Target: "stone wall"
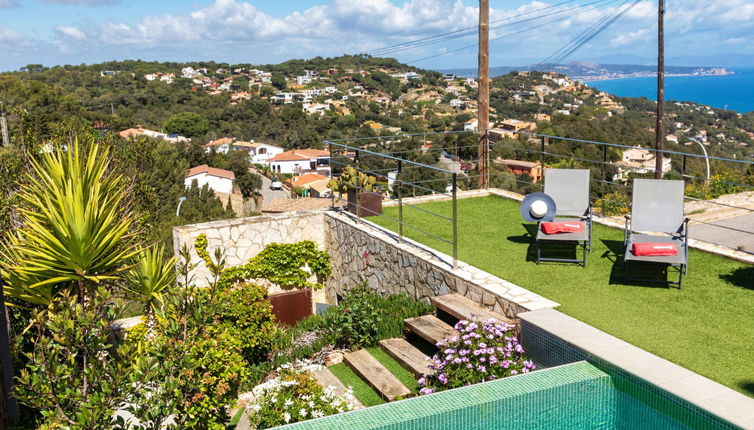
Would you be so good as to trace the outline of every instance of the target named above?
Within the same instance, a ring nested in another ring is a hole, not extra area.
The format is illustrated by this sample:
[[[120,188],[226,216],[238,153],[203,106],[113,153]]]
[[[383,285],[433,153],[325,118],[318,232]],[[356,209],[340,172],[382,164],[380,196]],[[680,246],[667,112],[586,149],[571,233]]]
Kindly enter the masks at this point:
[[[243,218],[180,226],[173,229],[173,240],[176,256],[185,243],[191,250],[191,262],[198,264],[193,273],[196,284],[202,286],[207,285],[210,274],[202,260],[198,257],[193,246],[195,239],[202,233],[207,235],[209,252],[212,256],[215,248],[222,247],[226,250],[226,266],[235,266],[243,264],[263,250],[265,246],[273,242],[284,243],[293,243],[305,240],[315,241],[320,248],[324,249],[325,236],[324,231],[323,212],[289,213],[284,214]]]
[[[427,301],[429,297],[456,292],[495,311],[514,317],[519,313],[536,309],[557,307],[558,304],[520,287],[462,262],[454,269],[451,257],[406,239],[399,244],[395,234],[362,219],[358,220],[350,215],[342,212],[327,212],[324,216],[326,248],[329,252],[332,272],[327,284],[328,301],[333,302],[336,295],[341,295],[349,288],[364,283],[377,290],[392,293],[405,292],[419,300]]]

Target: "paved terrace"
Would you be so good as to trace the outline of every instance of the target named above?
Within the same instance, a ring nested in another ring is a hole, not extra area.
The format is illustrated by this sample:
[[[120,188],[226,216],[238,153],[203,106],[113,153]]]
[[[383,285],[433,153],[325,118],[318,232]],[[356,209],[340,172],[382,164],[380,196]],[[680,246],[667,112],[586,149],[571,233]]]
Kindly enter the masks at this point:
[[[518,213],[518,201],[494,196],[458,199],[459,259],[478,268],[561,304],[559,310],[621,339],[754,398],[754,373],[751,367],[754,345],[754,267],[744,262],[692,249],[689,256],[690,268],[682,290],[659,285],[626,283],[622,267],[623,231],[596,224],[594,232],[594,245],[586,268],[565,264],[536,264],[532,257],[532,241],[533,225],[524,224]],[[451,239],[451,224],[417,210],[404,206],[404,221],[445,239]],[[403,232],[411,238],[446,254],[451,254],[451,245],[406,228]],[[438,199],[431,203],[421,203],[424,209],[450,216],[451,202]],[[693,245],[751,261],[751,255],[733,252],[696,241]],[[373,217],[369,220],[396,231],[398,226],[387,218]],[[384,210],[388,216],[397,218],[397,207],[389,207]]]

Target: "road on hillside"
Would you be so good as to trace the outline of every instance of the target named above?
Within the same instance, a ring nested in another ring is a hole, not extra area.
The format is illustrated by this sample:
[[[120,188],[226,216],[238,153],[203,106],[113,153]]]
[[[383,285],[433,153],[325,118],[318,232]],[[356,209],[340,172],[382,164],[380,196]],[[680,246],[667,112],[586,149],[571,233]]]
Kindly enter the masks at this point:
[[[280,199],[290,199],[290,192],[285,188],[282,190],[271,190],[270,187],[272,181],[265,176],[259,174],[262,179],[262,186],[259,193],[263,196],[262,208],[268,206],[272,201]]]

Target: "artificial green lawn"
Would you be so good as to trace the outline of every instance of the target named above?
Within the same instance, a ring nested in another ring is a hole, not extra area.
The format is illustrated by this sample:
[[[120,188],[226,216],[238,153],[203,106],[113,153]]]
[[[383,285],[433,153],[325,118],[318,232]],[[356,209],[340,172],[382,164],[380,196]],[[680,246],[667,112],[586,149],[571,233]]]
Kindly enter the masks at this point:
[[[538,265],[531,259],[532,239],[519,214],[519,203],[496,196],[458,199],[458,259],[559,303],[559,310],[633,344],[748,395],[754,397],[754,266],[695,250],[689,250],[689,275],[684,277],[683,290],[656,285],[625,284],[620,256],[616,261],[616,253],[622,254],[624,232],[595,224],[592,251],[587,258],[587,268],[573,264],[545,263]],[[452,223],[415,209],[403,207],[404,222],[443,238],[452,239]],[[409,228],[403,228],[407,236],[447,254],[452,255],[452,246]],[[451,201],[420,204],[421,208],[451,217]],[[397,232],[397,223],[382,217],[370,217],[369,220]],[[397,218],[397,207],[383,208],[387,216]]]
[[[329,367],[329,370],[347,387],[352,387],[354,396],[366,407],[372,406],[385,403],[378,393],[374,390],[363,380],[356,374],[344,363],[339,363]]]
[[[400,382],[414,393],[414,394],[418,392],[418,383],[416,377],[399,363],[380,348],[378,347],[374,347],[372,348],[367,348],[367,351],[394,375]]]

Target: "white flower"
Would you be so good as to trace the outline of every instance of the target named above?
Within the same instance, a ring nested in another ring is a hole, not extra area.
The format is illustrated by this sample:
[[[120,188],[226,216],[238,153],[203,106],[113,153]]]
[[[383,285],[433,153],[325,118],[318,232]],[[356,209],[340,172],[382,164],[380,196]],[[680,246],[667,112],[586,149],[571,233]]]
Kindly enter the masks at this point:
[[[299,411],[299,415],[303,418],[306,417],[306,416],[308,412],[305,408],[303,408]]]
[[[284,402],[284,406],[287,408],[293,405],[294,404],[293,400],[289,399],[288,399]]]
[[[283,415],[283,417],[286,423],[289,423],[291,419],[291,417],[290,413],[286,412]]]

